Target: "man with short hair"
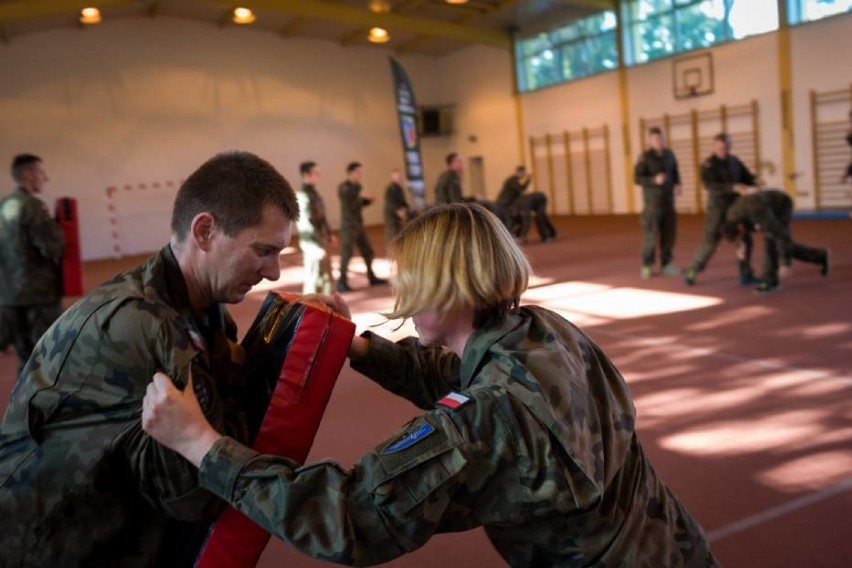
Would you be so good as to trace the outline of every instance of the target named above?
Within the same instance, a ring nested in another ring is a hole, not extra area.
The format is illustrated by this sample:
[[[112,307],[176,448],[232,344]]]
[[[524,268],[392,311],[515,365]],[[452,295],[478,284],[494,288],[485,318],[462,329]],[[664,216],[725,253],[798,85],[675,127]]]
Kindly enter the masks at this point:
[[[446,203],[455,203],[465,201],[463,194],[461,182],[461,177],[464,167],[464,163],[461,157],[455,152],[450,152],[445,158],[447,169],[440,175],[435,187],[435,201],[437,204]]]
[[[708,200],[705,220],[703,241],[695,255],[692,265],[685,275],[686,285],[694,285],[698,274],[704,270],[720,241],[727,211],[737,198],[739,193],[764,184],[738,158],[730,153],[732,142],[728,133],[718,133],[713,140],[713,154],[701,164],[701,179],[708,193]],[[750,270],[749,258],[751,251],[751,237],[747,234],[743,236],[746,249],[745,258],[740,263],[740,284],[746,285],[758,282]]]
[[[19,377],[36,343],[62,311],[61,302],[62,291],[61,268],[64,241],[61,229],[37,195],[41,193],[48,178],[41,159],[34,154],[19,154],[12,160],[11,173],[17,186],[11,194],[0,200],[0,337],[0,350],[6,347],[4,341],[14,342],[18,358],[17,372]]]
[[[378,277],[374,274],[372,264],[374,253],[364,228],[362,211],[363,207],[372,203],[372,198],[361,195],[362,186],[360,182],[363,174],[362,164],[358,162],[350,162],[346,169],[347,179],[339,185],[338,192],[341,203],[341,260],[339,277],[336,289],[342,292],[353,291],[348,282],[348,266],[356,246],[364,259],[366,266],[369,286],[386,285],[387,281]]]
[[[142,264],[97,287],[64,313],[36,345],[30,362],[15,386],[0,427],[0,545],[3,566],[191,566],[195,551],[187,549],[187,538],[198,521],[212,518],[223,505],[219,499],[199,487],[196,470],[180,456],[151,439],[141,428],[142,402],[151,374],[157,370],[171,370],[182,389],[190,376],[204,413],[218,431],[250,441],[250,425],[260,421],[245,411],[268,399],[264,383],[243,375],[243,350],[236,342],[236,327],[223,304],[241,302],[252,287],[263,279],[276,280],[280,273],[279,254],[290,242],[291,223],[299,217],[295,195],[289,184],[269,163],[247,152],[215,155],[184,181],[175,198],[169,243]]]
[[[681,183],[677,160],[672,151],[666,147],[664,135],[660,127],[649,128],[647,139],[650,148],[640,155],[634,168],[634,183],[641,186],[643,191],[643,210],[641,216],[641,222],[644,233],[642,256],[641,278],[646,279],[651,277],[655,260],[655,250],[659,242],[661,270],[664,275],[675,276],[680,275],[680,270],[672,264],[676,233],[677,216],[675,206],[675,196],[681,194]]]
[[[319,166],[313,160],[300,163],[300,173],[302,181],[301,189],[295,193],[302,213],[297,223],[299,239],[299,247],[302,252],[305,271],[303,286],[303,294],[320,293],[327,295],[332,294],[334,281],[328,247],[332,244],[334,239],[327,219],[324,201],[316,189],[316,184],[320,176]]]

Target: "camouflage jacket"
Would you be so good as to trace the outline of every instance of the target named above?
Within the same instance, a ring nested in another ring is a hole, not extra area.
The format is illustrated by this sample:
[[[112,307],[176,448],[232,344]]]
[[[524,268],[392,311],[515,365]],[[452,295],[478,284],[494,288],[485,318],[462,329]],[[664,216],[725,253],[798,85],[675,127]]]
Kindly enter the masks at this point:
[[[0,201],[0,305],[17,306],[56,303],[61,297],[60,263],[63,252],[64,241],[60,227],[51,217],[41,201],[21,188],[17,188],[9,195]]]
[[[649,201],[661,202],[665,204],[673,204],[674,200],[673,188],[681,183],[677,160],[673,152],[665,147],[660,153],[653,149],[648,149],[640,155],[634,167],[634,183],[642,187],[644,200]],[[660,173],[665,173],[666,181],[662,184],[657,184],[654,178]]]
[[[300,211],[306,212],[296,222],[300,243],[316,243],[323,247],[328,245],[331,234],[331,229],[327,219],[324,201],[312,184],[304,183],[300,191],[295,192]]]
[[[463,193],[461,183],[461,179],[459,173],[453,170],[445,170],[439,177],[436,183],[435,190],[435,201],[437,204],[446,203],[452,203],[464,201]]]
[[[361,184],[346,180],[339,185],[338,192],[341,203],[341,233],[343,236],[356,234],[364,229],[362,210],[363,206],[368,205],[371,201],[361,197]]]
[[[726,212],[726,221],[734,223],[743,223],[748,229],[759,226],[766,236],[774,240],[780,248],[779,252],[782,259],[789,259],[793,242],[789,227],[793,209],[792,199],[782,190],[770,189],[739,196]]]
[[[348,472],[330,461],[301,467],[286,459],[260,455],[226,438],[216,443],[201,464],[200,481],[275,534],[313,557],[350,565],[369,565],[388,561],[423,545],[433,534],[482,527],[510,566],[704,567],[710,553],[703,530],[666,487],[645,456],[634,431],[635,414],[628,387],[615,367],[591,340],[560,316],[541,308],[526,306],[494,326],[480,329],[469,339],[462,359],[447,351],[423,347],[412,337],[395,344],[369,334],[369,355],[351,366],[428,411],[367,454]],[[445,396],[456,389],[461,392],[450,402]]]
[[[0,567],[177,566],[177,551],[186,549],[184,543],[174,542],[184,525],[170,519],[189,522],[207,518],[219,511],[221,501],[198,486],[196,469],[181,457],[152,440],[141,429],[142,398],[156,370],[170,374],[182,388],[191,365],[195,389],[205,413],[218,430],[247,441],[245,421],[239,410],[245,396],[239,346],[234,343],[236,328],[226,311],[217,304],[202,313],[190,309],[186,284],[168,245],[141,265],[98,287],[65,312],[38,343],[29,365],[15,386],[0,429]]]
[[[521,178],[514,174],[505,180],[497,199],[497,204],[504,207],[511,207],[520,199],[531,182],[531,178],[527,177]]]
[[[399,209],[408,209],[408,204],[405,198],[405,189],[398,183],[392,182],[386,187],[385,194],[384,214],[385,232],[385,240],[389,241],[397,235],[402,229],[403,223],[398,214]]]

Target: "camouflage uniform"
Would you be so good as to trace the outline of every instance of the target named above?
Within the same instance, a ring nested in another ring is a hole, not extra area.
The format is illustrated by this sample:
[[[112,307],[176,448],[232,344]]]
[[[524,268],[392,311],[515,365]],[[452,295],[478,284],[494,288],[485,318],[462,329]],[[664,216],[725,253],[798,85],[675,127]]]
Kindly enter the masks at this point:
[[[674,188],[681,183],[680,175],[676,158],[670,149],[664,148],[661,153],[651,148],[640,155],[634,168],[634,183],[641,186],[643,190],[643,208],[641,219],[644,235],[642,253],[642,265],[653,266],[655,261],[655,250],[659,236],[660,259],[662,267],[672,263],[677,230]],[[662,184],[657,184],[653,178],[660,173],[666,174],[666,181]]]
[[[372,269],[372,263],[374,256],[374,252],[368,238],[363,224],[362,209],[364,205],[369,205],[371,201],[360,196],[362,185],[358,183],[347,180],[340,184],[338,191],[341,202],[341,230],[340,234],[341,246],[341,258],[339,282],[347,286],[348,266],[356,245],[364,260],[367,267],[368,277],[372,283],[376,278]]]
[[[703,162],[701,168],[701,179],[709,195],[705,216],[704,239],[694,258],[691,270],[696,274],[704,270],[720,241],[727,211],[739,195],[733,189],[734,184],[756,185],[757,179],[739,159],[732,155],[722,159],[713,154]],[[740,263],[740,271],[741,279],[746,279],[751,276],[748,262],[751,252],[751,239],[747,232],[744,239],[747,260]]]
[[[405,198],[404,190],[402,186],[396,182],[392,182],[387,187],[385,193],[384,222],[385,220],[385,239],[388,243],[401,231],[403,223],[397,214],[398,209],[408,209],[408,204]]]
[[[177,566],[187,543],[181,541],[189,522],[208,518],[219,510],[222,501],[198,486],[197,470],[183,458],[152,440],[141,429],[142,399],[155,371],[168,372],[182,388],[191,364],[195,390],[206,416],[218,430],[247,442],[249,438],[245,418],[240,409],[252,395],[244,384],[240,347],[234,342],[237,329],[225,310],[217,304],[204,311],[192,311],[180,269],[168,246],[139,266],[92,291],[61,316],[37,345],[28,368],[15,386],[0,429],[0,567]]]
[[[776,287],[779,282],[778,274],[779,260],[788,267],[793,259],[814,264],[826,265],[827,261],[827,249],[811,247],[793,241],[790,230],[793,208],[793,202],[789,195],[780,190],[772,189],[741,196],[728,209],[726,217],[728,222],[743,224],[746,228],[758,226],[764,233],[765,240],[763,273],[762,282]]]
[[[331,235],[331,229],[326,217],[324,201],[313,185],[305,183],[296,194],[299,210],[308,213],[301,215],[296,223],[299,236],[299,247],[303,254],[303,260],[305,271],[303,286],[303,294],[319,293],[330,295],[333,291],[334,280],[332,272],[331,261],[328,251]]]
[[[436,183],[435,190],[435,200],[436,204],[447,203],[456,203],[465,201],[462,192],[461,179],[459,173],[453,170],[447,169],[439,177]]]
[[[20,375],[37,341],[61,313],[61,261],[64,243],[61,228],[51,217],[42,202],[20,186],[0,202],[0,321],[0,328],[6,328],[6,341],[14,340],[18,357],[18,375]],[[5,347],[4,338],[0,336],[0,347]]]
[[[349,472],[329,461],[303,466],[283,458],[261,455],[226,438],[216,443],[200,465],[200,482],[287,542],[314,558],[352,565],[383,563],[420,547],[435,533],[462,531],[482,525],[497,550],[511,566],[700,567],[715,565],[702,529],[668,489],[645,456],[634,429],[635,413],[627,383],[598,347],[578,329],[554,313],[538,307],[524,307],[497,324],[479,328],[468,341],[463,358],[436,348],[422,347],[413,337],[394,344],[369,333],[368,356],[351,365],[389,390],[430,411],[363,457]],[[458,389],[468,401],[451,410],[444,395]]]

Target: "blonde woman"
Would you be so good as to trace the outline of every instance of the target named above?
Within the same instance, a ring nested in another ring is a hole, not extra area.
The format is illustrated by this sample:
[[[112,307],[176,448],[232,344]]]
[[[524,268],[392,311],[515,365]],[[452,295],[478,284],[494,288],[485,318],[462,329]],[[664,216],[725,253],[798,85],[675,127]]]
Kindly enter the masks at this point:
[[[615,367],[590,339],[561,316],[540,307],[518,305],[531,271],[525,257],[499,219],[479,205],[451,204],[430,209],[410,222],[392,244],[391,254],[396,264],[396,303],[390,318],[412,318],[420,337],[392,343],[370,332],[354,338],[350,350],[351,367],[427,411],[392,438],[381,443],[348,471],[329,461],[301,467],[285,458],[261,455],[216,432],[204,421],[190,388],[180,393],[163,374],[156,375],[145,401],[143,423],[147,432],[200,467],[200,482],[277,536],[315,558],[351,565],[369,565],[388,561],[420,547],[434,534],[483,526],[497,550],[511,566],[715,566],[703,530],[666,487],[644,455],[634,430],[635,413],[627,385]],[[349,312],[340,300],[335,300],[339,310]]]

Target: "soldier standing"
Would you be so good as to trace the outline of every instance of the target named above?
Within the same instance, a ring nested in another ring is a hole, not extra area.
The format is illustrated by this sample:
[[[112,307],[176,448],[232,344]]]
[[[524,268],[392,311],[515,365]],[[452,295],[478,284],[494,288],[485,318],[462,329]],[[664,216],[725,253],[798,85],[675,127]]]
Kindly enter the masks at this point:
[[[689,285],[694,285],[698,274],[704,270],[720,241],[728,209],[738,197],[738,184],[753,187],[763,184],[737,157],[730,153],[732,142],[729,134],[721,133],[713,138],[713,154],[701,164],[701,179],[708,193],[708,200],[705,220],[703,240],[685,277],[685,282]],[[740,262],[740,283],[746,285],[756,282],[747,260],[750,256],[751,248],[750,236],[745,235],[746,255],[744,260]]]
[[[655,566],[701,568],[717,566],[702,528],[662,481],[645,455],[635,430],[636,415],[628,385],[610,360],[590,338],[558,314],[537,306],[518,306],[530,273],[528,261],[500,220],[480,205],[453,204],[429,209],[410,222],[391,247],[399,276],[392,318],[412,318],[419,336],[393,343],[369,332],[353,338],[349,354],[354,369],[427,411],[366,454],[350,471],[328,461],[302,467],[288,458],[263,455],[220,435],[208,426],[189,389],[184,396],[165,375],[157,373],[145,399],[144,430],[200,467],[200,482],[268,530],[314,558],[350,565],[373,565],[392,560],[418,548],[435,534],[481,527],[509,566]],[[330,302],[345,314],[349,311],[340,299]]]
[[[409,207],[405,197],[404,189],[401,184],[402,176],[399,169],[394,169],[391,173],[391,181],[387,187],[385,193],[385,205],[384,209],[385,229],[385,239],[388,243],[399,233],[409,217]]]
[[[641,221],[644,233],[642,256],[641,278],[646,279],[651,277],[655,260],[655,251],[659,240],[659,248],[662,274],[669,276],[679,276],[680,270],[672,264],[677,227],[677,216],[675,206],[675,195],[680,195],[682,190],[677,160],[672,151],[666,147],[664,135],[659,127],[653,127],[649,129],[647,138],[650,148],[640,155],[634,169],[634,182],[643,188],[643,210],[641,216]]]
[[[363,173],[362,166],[359,162],[352,162],[346,167],[347,179],[339,185],[338,192],[341,203],[341,256],[340,273],[336,289],[342,292],[353,290],[348,284],[348,266],[353,253],[356,246],[364,259],[370,286],[382,285],[388,282],[376,276],[373,271],[372,264],[374,253],[366,233],[363,222],[362,208],[372,203],[372,199],[361,195],[362,187],[360,181]]]
[[[791,260],[795,260],[820,265],[821,275],[827,276],[829,269],[829,255],[826,249],[813,247],[798,243],[792,239],[790,227],[793,210],[793,200],[784,192],[774,188],[740,196],[729,208],[726,215],[725,236],[730,240],[735,240],[740,228],[746,231],[761,230],[765,237],[763,276],[755,291],[760,294],[777,290],[780,286],[779,258],[786,271],[791,270]]]
[[[462,190],[461,177],[464,167],[464,163],[462,159],[456,152],[452,152],[445,157],[445,161],[447,168],[439,177],[436,183],[435,190],[435,200],[436,204],[447,203],[457,203],[465,201]]]
[[[320,293],[327,295],[332,294],[334,282],[328,247],[335,242],[327,219],[324,201],[317,191],[316,186],[320,173],[317,165],[313,160],[300,163],[300,173],[303,185],[296,195],[301,214],[297,223],[299,239],[299,247],[303,254],[304,272],[303,294]]]
[[[246,410],[267,396],[263,381],[247,381],[243,373],[243,350],[236,342],[236,327],[223,304],[241,302],[249,290],[262,279],[276,280],[280,274],[279,253],[290,241],[291,223],[299,216],[293,189],[270,164],[247,152],[216,155],[186,179],[178,191],[172,215],[172,234],[169,243],[145,262],[93,290],[63,314],[37,344],[29,364],[17,381],[0,427],[0,566],[179,566],[195,557],[186,547],[192,522],[211,519],[221,508],[221,500],[199,488],[196,470],[172,451],[155,442],[142,431],[140,415],[144,394],[153,370],[165,369],[183,386],[190,376],[205,416],[220,431],[247,443],[249,435]]]
[[[33,154],[21,154],[14,158],[11,167],[11,174],[17,186],[12,193],[0,201],[0,347],[5,348],[3,334],[7,341],[14,341],[18,358],[18,375],[20,375],[38,340],[62,312],[61,301],[61,265],[64,243],[61,229],[36,195],[41,193],[48,178],[41,159]]]

